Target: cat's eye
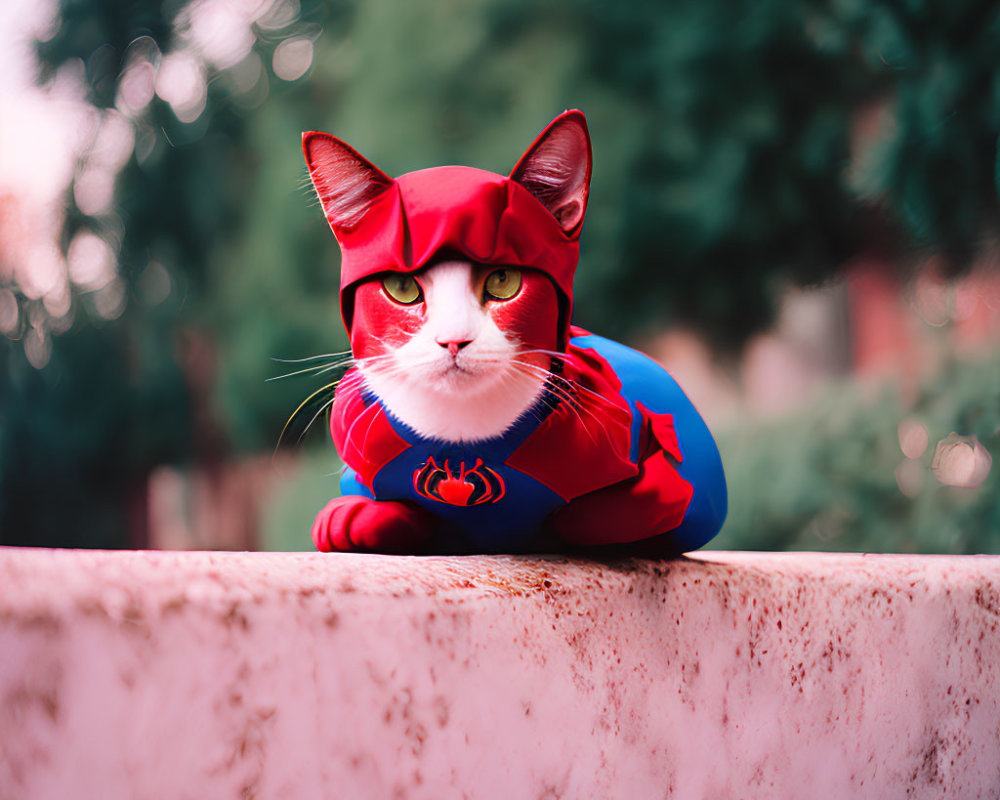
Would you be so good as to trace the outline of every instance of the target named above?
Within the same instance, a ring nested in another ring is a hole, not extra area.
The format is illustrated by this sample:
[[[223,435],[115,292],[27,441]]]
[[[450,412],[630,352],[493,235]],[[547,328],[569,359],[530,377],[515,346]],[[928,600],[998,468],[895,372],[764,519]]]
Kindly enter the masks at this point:
[[[410,275],[391,275],[383,279],[382,284],[385,291],[392,299],[401,304],[406,305],[414,304],[421,299],[422,295],[420,287],[416,280]]]
[[[521,287],[522,281],[521,271],[509,269],[500,269],[490,273],[485,282],[485,291],[487,299],[508,300],[515,296]]]

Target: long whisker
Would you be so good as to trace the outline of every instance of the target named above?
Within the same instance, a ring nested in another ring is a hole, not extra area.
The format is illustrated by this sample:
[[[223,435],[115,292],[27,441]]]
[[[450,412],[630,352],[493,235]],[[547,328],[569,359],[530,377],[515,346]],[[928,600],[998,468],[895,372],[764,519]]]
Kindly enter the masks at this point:
[[[364,452],[367,441],[370,434],[379,415],[378,413],[374,414],[370,423],[366,431],[363,439],[361,445],[361,451]]]
[[[332,390],[331,396],[323,401],[320,407],[311,419],[297,439],[296,444],[300,443],[313,424],[325,410],[331,407],[336,398],[336,389],[342,385],[346,388],[364,380],[360,374],[355,373],[343,376],[336,381],[329,383],[313,392],[299,405],[286,422],[279,436],[272,459],[280,447],[288,428],[301,411],[318,396],[327,391]]]
[[[576,407],[581,405],[573,390],[575,386],[569,383],[559,381],[559,376],[544,368],[534,364],[514,359],[510,362],[515,369],[524,374],[547,378],[544,392],[553,396],[567,404]]]
[[[313,361],[325,358],[337,358],[351,354],[351,350],[347,350],[337,352],[312,356],[304,358],[294,359],[288,359],[273,357],[270,360],[282,363],[303,363],[309,361]]]
[[[380,366],[386,363],[392,364],[394,362],[392,353],[367,357],[360,359],[356,359],[355,362],[359,367],[366,368],[377,366]]]
[[[556,412],[559,406],[558,397],[556,398],[556,402],[550,402],[548,391],[543,391],[538,398],[538,402],[545,407],[551,412]],[[533,406],[528,409],[528,413],[532,413],[540,422],[544,416],[536,411]]]
[[[543,348],[531,348],[518,351],[518,355],[537,354],[550,356],[551,358],[570,363],[576,366],[580,365],[580,358],[571,352],[550,350]]]
[[[302,409],[312,401],[316,396],[321,394],[326,391],[335,390],[340,381],[335,381],[324,386],[310,394],[295,410],[290,416],[283,427],[278,439],[272,459],[280,447],[286,432],[289,426]]]
[[[320,375],[326,372],[332,371],[338,368],[351,365],[354,361],[353,357],[328,364],[322,364],[310,366],[305,368],[281,375],[267,378],[265,382],[270,382],[309,373],[315,373],[315,375]]]
[[[615,406],[615,403],[599,393],[573,380],[569,377],[563,374],[553,374],[554,378],[568,384],[572,384],[575,389],[587,395],[598,402],[608,406]],[[561,357],[574,365],[578,365],[576,357],[571,354],[567,354],[541,349],[523,351],[520,355],[531,353],[538,353]]]
[[[359,414],[352,423],[345,436],[345,440],[344,447],[345,451],[349,449],[351,438],[356,427],[363,418],[363,414]],[[375,418],[379,415],[377,410],[370,424],[368,430],[370,430]]]
[[[547,375],[551,379],[545,389],[561,400],[565,406],[575,415],[595,446],[600,446],[582,415],[587,414],[601,429],[607,438],[611,438],[604,421],[592,409],[588,408],[575,394],[575,390],[584,388],[534,364],[515,359],[510,362],[527,374],[533,374]]]
[[[590,406],[596,399],[613,408],[618,408],[613,403],[599,394],[579,385],[560,376],[556,375],[549,386],[557,396],[564,397],[577,409],[587,414],[593,419],[606,431],[606,427],[602,419]]]
[[[327,409],[331,407],[335,400],[335,396],[332,396],[323,403],[311,419],[297,439],[296,444],[299,444],[319,416],[324,413]]]

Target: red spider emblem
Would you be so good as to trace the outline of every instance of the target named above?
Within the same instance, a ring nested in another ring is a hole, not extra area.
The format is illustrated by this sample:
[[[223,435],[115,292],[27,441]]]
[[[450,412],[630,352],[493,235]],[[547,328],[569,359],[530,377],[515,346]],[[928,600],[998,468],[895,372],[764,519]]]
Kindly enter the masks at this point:
[[[469,470],[462,461],[456,475],[446,459],[443,467],[439,467],[432,456],[426,463],[415,471],[413,479],[414,488],[419,496],[457,506],[470,506],[498,502],[505,495],[505,485],[501,475],[483,464],[481,459],[477,459],[475,465]]]

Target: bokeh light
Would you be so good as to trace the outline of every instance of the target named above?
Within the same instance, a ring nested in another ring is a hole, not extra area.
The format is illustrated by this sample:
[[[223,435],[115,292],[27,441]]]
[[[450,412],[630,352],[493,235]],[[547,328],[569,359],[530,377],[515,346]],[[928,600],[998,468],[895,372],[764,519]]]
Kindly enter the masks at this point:
[[[86,291],[92,291],[102,288],[112,281],[116,274],[115,255],[106,241],[92,232],[84,230],[76,234],[69,247],[67,254],[67,262],[69,269],[69,277],[77,286]]]
[[[275,50],[273,64],[275,75],[285,81],[294,81],[304,76],[311,66],[314,54],[313,43],[311,39],[304,37],[298,37],[282,41]]]
[[[907,418],[900,422],[898,428],[898,434],[900,447],[904,455],[909,459],[917,459],[922,456],[928,445],[929,437],[926,427],[920,421],[913,418]]]
[[[168,54],[164,57],[156,78],[156,94],[171,106],[174,113],[181,122],[191,123],[198,119],[207,106],[207,83],[202,64],[192,52],[182,51]]]
[[[992,467],[992,457],[975,436],[962,436],[956,433],[952,433],[937,444],[931,466],[936,477],[944,485],[971,489],[979,487],[986,479]]]

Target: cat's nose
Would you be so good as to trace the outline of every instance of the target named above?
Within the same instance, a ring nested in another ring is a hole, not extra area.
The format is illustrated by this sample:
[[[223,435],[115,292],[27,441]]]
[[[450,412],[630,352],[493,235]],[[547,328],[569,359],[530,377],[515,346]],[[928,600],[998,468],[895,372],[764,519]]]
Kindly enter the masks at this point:
[[[439,346],[448,350],[449,354],[453,357],[457,356],[458,351],[464,348],[471,343],[472,340],[454,340],[444,341],[436,340]]]

